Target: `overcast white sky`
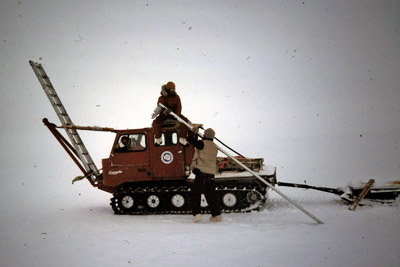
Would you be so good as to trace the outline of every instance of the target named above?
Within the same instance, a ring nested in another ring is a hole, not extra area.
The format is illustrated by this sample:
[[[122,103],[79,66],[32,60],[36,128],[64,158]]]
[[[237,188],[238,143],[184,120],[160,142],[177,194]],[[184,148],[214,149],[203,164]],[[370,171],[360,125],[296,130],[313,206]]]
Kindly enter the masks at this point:
[[[42,124],[41,119],[45,117],[54,122],[59,122],[27,61],[32,60],[41,62],[75,124],[127,128],[151,127],[150,117],[159,95],[160,86],[170,80],[175,82],[183,103],[183,112],[190,120],[215,129],[218,137],[246,156],[265,158],[267,164],[278,167],[278,176],[281,180],[326,185],[342,185],[344,181],[375,179],[386,181],[400,178],[400,1],[255,1],[22,1],[1,1],[0,6],[0,112],[1,168],[4,176],[17,176],[21,181],[26,179],[34,172],[55,174],[61,182],[79,173]],[[82,133],[83,138],[97,163],[109,153],[114,135],[95,133]]]

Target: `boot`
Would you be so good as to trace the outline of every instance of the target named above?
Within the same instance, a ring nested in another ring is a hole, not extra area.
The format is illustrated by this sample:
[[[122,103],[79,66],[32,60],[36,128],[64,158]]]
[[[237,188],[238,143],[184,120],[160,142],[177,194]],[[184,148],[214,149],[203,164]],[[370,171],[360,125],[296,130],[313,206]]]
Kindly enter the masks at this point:
[[[218,216],[214,216],[210,217],[209,221],[212,222],[222,222],[222,216],[220,215],[216,215]]]
[[[179,139],[179,143],[184,146],[186,146],[188,143],[186,139],[187,138],[181,137]]]
[[[197,223],[201,221],[202,219],[202,215],[200,214],[196,214],[193,218],[193,223]]]

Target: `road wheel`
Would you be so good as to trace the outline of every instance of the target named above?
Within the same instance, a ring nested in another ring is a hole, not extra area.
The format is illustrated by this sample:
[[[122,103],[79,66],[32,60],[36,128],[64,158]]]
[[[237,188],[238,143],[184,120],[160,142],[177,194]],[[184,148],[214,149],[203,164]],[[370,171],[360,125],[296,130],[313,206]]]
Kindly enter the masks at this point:
[[[161,195],[156,193],[152,193],[148,195],[147,196],[145,199],[145,204],[148,210],[152,211],[156,211],[161,209],[162,201],[160,196]]]
[[[229,209],[235,209],[239,204],[240,200],[238,196],[233,192],[227,192],[222,194],[222,204],[224,208]]]
[[[188,194],[180,192],[178,193],[173,193],[170,198],[171,208],[172,211],[181,212],[187,211],[189,208],[189,198]]]
[[[201,198],[200,203],[201,208],[205,208],[208,207],[208,203],[206,199],[204,194],[201,194]]]
[[[184,207],[186,205],[186,201],[184,195],[180,193],[177,193],[172,195],[171,200],[172,207],[176,209],[180,209]]]
[[[138,198],[131,192],[120,192],[115,194],[113,198],[111,200],[111,204],[113,209],[116,214],[128,214],[137,210],[138,204]]]
[[[257,192],[254,190],[252,191],[248,193],[247,193],[246,197],[248,202],[252,205],[253,205],[258,202],[260,202],[262,198],[261,194]]]

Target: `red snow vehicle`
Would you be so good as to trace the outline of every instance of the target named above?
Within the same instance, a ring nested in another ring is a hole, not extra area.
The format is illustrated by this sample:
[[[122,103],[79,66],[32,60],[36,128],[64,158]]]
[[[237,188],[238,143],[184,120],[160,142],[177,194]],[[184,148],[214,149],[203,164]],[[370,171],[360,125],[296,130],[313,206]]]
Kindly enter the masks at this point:
[[[92,185],[102,190],[113,194],[111,205],[115,213],[120,214],[163,213],[190,213],[189,196],[191,183],[189,167],[194,153],[194,146],[182,146],[178,141],[178,126],[176,121],[169,121],[163,128],[162,141],[161,145],[156,145],[154,141],[154,128],[119,130],[110,128],[77,126],[73,124],[43,68],[41,64],[30,61],[31,65],[62,124],[59,127],[45,119],[43,121],[81,170]],[[224,162],[224,164],[216,163],[219,173],[216,178],[217,190],[221,201],[220,205],[223,212],[237,212],[261,209],[266,200],[267,187],[250,174],[240,173],[234,169],[231,161],[226,158],[219,158],[219,162]],[[102,170],[97,168],[79,135],[77,130],[109,131],[116,134],[109,157],[102,160]],[[275,184],[276,178],[275,170],[262,171],[263,159],[240,159],[240,161],[258,172],[260,176],[271,184]],[[69,136],[70,142],[56,129],[64,128]],[[208,212],[206,201],[203,197],[202,202],[203,212]]]

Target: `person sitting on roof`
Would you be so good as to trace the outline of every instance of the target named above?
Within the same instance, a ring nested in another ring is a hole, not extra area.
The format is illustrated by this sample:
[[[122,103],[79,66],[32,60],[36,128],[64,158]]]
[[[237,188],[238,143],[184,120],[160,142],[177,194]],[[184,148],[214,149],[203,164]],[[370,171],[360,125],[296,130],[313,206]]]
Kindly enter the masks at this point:
[[[173,112],[187,122],[189,120],[181,114],[182,106],[180,98],[175,89],[175,84],[170,80],[168,83],[162,86],[161,95],[158,99],[157,105],[160,103],[166,106],[167,110],[162,113],[154,120],[152,124],[155,130],[155,141],[156,145],[160,145],[162,141],[161,137],[162,133],[162,123],[168,119],[175,120],[174,116],[167,114],[171,111]],[[180,124],[179,131],[179,142],[184,146],[188,144],[186,139],[188,131],[187,127],[183,124]]]

